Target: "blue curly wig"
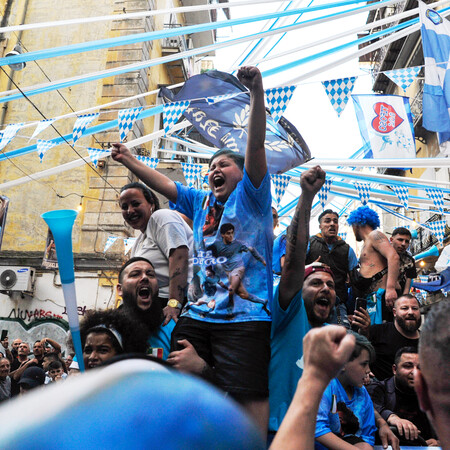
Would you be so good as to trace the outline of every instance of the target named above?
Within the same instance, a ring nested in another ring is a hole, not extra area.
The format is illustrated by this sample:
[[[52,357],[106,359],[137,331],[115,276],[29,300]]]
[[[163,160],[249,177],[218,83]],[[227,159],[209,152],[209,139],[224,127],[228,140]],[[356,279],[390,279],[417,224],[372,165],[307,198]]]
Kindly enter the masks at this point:
[[[380,226],[380,222],[379,215],[375,211],[371,209],[367,206],[362,206],[351,212],[348,218],[347,222],[350,226],[354,225],[368,225],[374,229],[378,228]]]

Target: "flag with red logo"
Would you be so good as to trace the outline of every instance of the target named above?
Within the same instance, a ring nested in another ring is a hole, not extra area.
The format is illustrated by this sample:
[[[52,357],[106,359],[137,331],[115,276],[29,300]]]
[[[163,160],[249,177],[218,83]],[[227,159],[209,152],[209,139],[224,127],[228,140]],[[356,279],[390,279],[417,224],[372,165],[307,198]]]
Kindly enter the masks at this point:
[[[372,154],[366,154],[366,157],[370,157],[378,159],[388,159],[395,158],[400,159],[411,158],[415,158],[416,154],[414,130],[410,106],[408,97],[389,95],[374,95],[352,95],[361,135],[365,143],[370,146]]]

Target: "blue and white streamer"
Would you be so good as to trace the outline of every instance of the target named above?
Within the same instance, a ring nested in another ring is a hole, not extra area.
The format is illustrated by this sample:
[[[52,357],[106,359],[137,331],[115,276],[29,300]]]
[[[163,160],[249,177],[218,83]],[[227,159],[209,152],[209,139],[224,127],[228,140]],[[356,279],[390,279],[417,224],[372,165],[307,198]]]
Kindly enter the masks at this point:
[[[190,103],[190,101],[180,101],[164,104],[163,109],[163,122],[165,135],[167,135],[173,126],[175,125]]]
[[[370,197],[370,185],[366,183],[355,182],[355,187],[357,191],[362,204],[366,206],[369,201]]]
[[[135,155],[136,159],[137,159],[142,162],[149,167],[155,170],[159,162],[159,159],[157,158],[150,157],[139,155]]]
[[[197,164],[185,163],[183,162],[181,163],[184,176],[189,187],[194,187],[197,180],[199,180],[201,174],[202,166],[201,164]]]
[[[41,140],[37,140],[37,152],[41,163],[46,152],[57,145],[57,143],[51,141]]]
[[[348,102],[350,96],[353,90],[355,82],[358,77],[346,77],[348,78],[343,78],[325,81],[322,83],[325,89],[327,95],[330,101],[339,118],[346,106]]]
[[[139,115],[143,108],[142,106],[138,107],[120,110],[118,113],[118,120],[119,128],[120,142],[124,142],[125,138],[132,128],[134,123]]]
[[[6,127],[3,131],[1,136],[0,145],[0,150],[1,150],[7,146],[8,144],[14,137],[20,129],[24,124],[25,123],[19,123],[15,124],[11,124]]]
[[[406,209],[408,209],[409,195],[409,190],[407,186],[391,185],[391,188],[395,193]]]
[[[284,196],[285,191],[290,181],[291,177],[287,175],[281,174],[271,174],[271,179],[274,187],[276,204],[277,204],[277,209],[280,204],[283,196]]]
[[[72,134],[73,143],[75,144],[78,139],[83,135],[86,129],[95,119],[99,117],[99,113],[94,113],[90,114],[79,116],[75,122],[73,129]]]
[[[117,236],[108,236],[107,240],[105,244],[104,251],[104,253],[111,247],[118,238]]]
[[[401,88],[405,90],[410,86],[415,79],[419,73],[422,67],[410,67],[389,71],[385,71],[384,74],[392,80],[396,84]]]
[[[440,212],[443,213],[443,203],[444,205],[443,196],[443,191],[439,189],[433,188],[429,188],[425,190],[428,196],[433,202]]]
[[[446,221],[445,220],[441,220],[439,221],[427,222],[427,223],[423,225],[432,231],[432,232],[436,237],[439,241],[441,245],[443,242],[445,234]]]
[[[332,181],[331,179],[326,179],[323,186],[322,187],[319,191],[318,194],[319,200],[323,209],[324,209],[326,204]]]
[[[43,131],[55,122],[56,119],[45,119],[47,120],[40,121],[37,125],[30,139],[30,140],[34,138],[40,134]]]
[[[88,153],[92,163],[93,163],[96,168],[97,168],[98,162],[99,159],[107,157],[111,155],[111,151],[110,150],[106,150],[93,148],[87,148]]]
[[[136,238],[132,237],[130,238],[124,238],[123,240],[125,248],[124,252],[125,256],[131,249],[133,245],[136,240]]]
[[[271,114],[274,121],[277,123],[284,113],[295,90],[297,86],[285,86],[276,88],[265,90],[266,100]]]

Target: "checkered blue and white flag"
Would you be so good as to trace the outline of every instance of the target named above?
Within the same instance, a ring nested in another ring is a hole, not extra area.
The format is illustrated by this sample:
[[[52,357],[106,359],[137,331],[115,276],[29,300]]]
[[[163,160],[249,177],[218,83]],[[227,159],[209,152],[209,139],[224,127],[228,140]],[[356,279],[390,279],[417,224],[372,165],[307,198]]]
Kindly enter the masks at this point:
[[[92,148],[87,148],[88,153],[92,163],[93,163],[95,167],[97,167],[98,161],[99,159],[107,157],[111,155],[111,150],[107,150]]]
[[[347,232],[340,232],[342,233],[338,233],[338,235],[341,239],[345,241],[347,237]]]
[[[137,239],[133,237],[131,238],[124,238],[123,240],[125,248],[124,252],[125,256],[131,249],[133,245],[136,240]]]
[[[278,208],[279,204],[280,206],[281,200],[290,181],[291,177],[287,175],[279,174],[271,174],[271,179],[273,184],[275,195],[275,200]]]
[[[271,114],[274,121],[277,123],[284,113],[295,90],[297,86],[283,86],[281,87],[265,90],[266,98],[267,103]]]
[[[137,159],[142,162],[149,167],[155,170],[159,162],[159,159],[140,155],[135,155],[136,159]]]
[[[360,198],[360,200],[363,205],[367,205],[369,201],[370,197],[370,185],[366,183],[355,182],[355,187],[357,191]]]
[[[79,116],[76,120],[73,128],[72,135],[73,143],[75,144],[78,139],[83,135],[86,129],[99,115],[99,113],[91,113],[93,114],[88,114]]]
[[[20,129],[25,124],[23,123],[16,123],[18,124],[13,124],[7,125],[7,126],[3,131],[1,136],[0,145],[0,150],[1,150],[6,147],[6,146],[14,137]]]
[[[392,80],[396,84],[404,90],[405,90],[410,86],[417,76],[420,71],[421,67],[407,67],[409,68],[397,69],[398,70],[385,71],[384,74]]]
[[[43,131],[55,122],[56,119],[45,119],[47,120],[40,121],[37,125],[31,137],[30,136],[30,140],[34,138]]]
[[[434,203],[436,207],[437,207],[441,214],[443,213],[443,202],[444,204],[443,197],[443,191],[439,189],[433,188],[427,188],[425,190],[428,196]]]
[[[441,244],[443,244],[443,242],[445,234],[446,221],[445,220],[441,220],[439,221],[435,221],[426,223],[425,226],[434,234]]]
[[[42,163],[43,157],[46,152],[50,149],[57,145],[57,143],[55,142],[43,140],[37,140],[37,152],[40,159],[41,164]]]
[[[231,94],[227,94],[211,97],[206,98],[208,104],[213,104],[226,100],[236,97],[238,95],[240,95],[240,93],[233,93]]]
[[[177,122],[181,116],[188,107],[191,101],[179,101],[177,102],[168,103],[163,105],[163,123],[165,135],[167,135],[171,129]]]
[[[322,187],[319,191],[318,194],[319,199],[323,209],[324,209],[326,204],[332,181],[331,179],[326,179],[323,186]]]
[[[409,195],[409,188],[405,186],[396,185],[392,185],[391,187],[394,192],[402,203],[405,208],[408,209]]]
[[[115,236],[108,236],[107,240],[105,244],[104,251],[104,253],[112,246],[117,239],[119,237]]]
[[[350,96],[354,87],[355,82],[358,77],[349,77],[345,78],[330,80],[322,82],[325,89],[327,95],[333,107],[337,113],[339,117],[344,110],[348,102]]]
[[[181,163],[184,176],[189,187],[193,187],[200,176],[201,175],[202,165],[198,164],[185,163],[183,162]]]
[[[120,142],[124,141],[127,135],[131,130],[140,112],[143,110],[143,106],[138,107],[120,110],[118,113],[118,122],[119,128]]]

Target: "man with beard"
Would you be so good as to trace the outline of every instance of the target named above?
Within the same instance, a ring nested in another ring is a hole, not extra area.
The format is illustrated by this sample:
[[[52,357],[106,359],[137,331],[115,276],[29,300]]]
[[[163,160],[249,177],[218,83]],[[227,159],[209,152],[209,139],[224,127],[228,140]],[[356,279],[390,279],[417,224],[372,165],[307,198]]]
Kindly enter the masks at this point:
[[[360,333],[367,336],[375,349],[376,355],[375,363],[371,364],[371,369],[378,380],[384,380],[392,375],[392,369],[397,351],[403,347],[410,347],[417,348],[419,340],[419,330],[421,323],[421,318],[419,304],[418,300],[413,295],[405,294],[395,301],[393,310],[394,322],[388,322],[381,324],[360,328]]]
[[[399,434],[402,438],[400,444],[403,445],[411,445],[419,436],[425,440],[428,446],[437,446],[436,436],[429,422],[425,413],[420,410],[417,395],[414,389],[414,371],[418,368],[419,360],[417,348],[411,347],[403,347],[395,354],[395,362],[392,368],[394,376],[383,381],[376,381],[370,384],[367,388],[374,404],[375,408],[390,426],[395,426],[398,430]]]
[[[118,294],[122,297],[124,311],[146,326],[149,332],[149,343],[152,355],[166,360],[170,351],[170,343],[172,331],[175,325],[175,321],[172,318],[167,325],[163,326],[163,317],[162,308],[158,296],[158,285],[154,269],[150,261],[142,257],[133,257],[124,264],[120,270],[119,275],[119,283],[117,287]]]

